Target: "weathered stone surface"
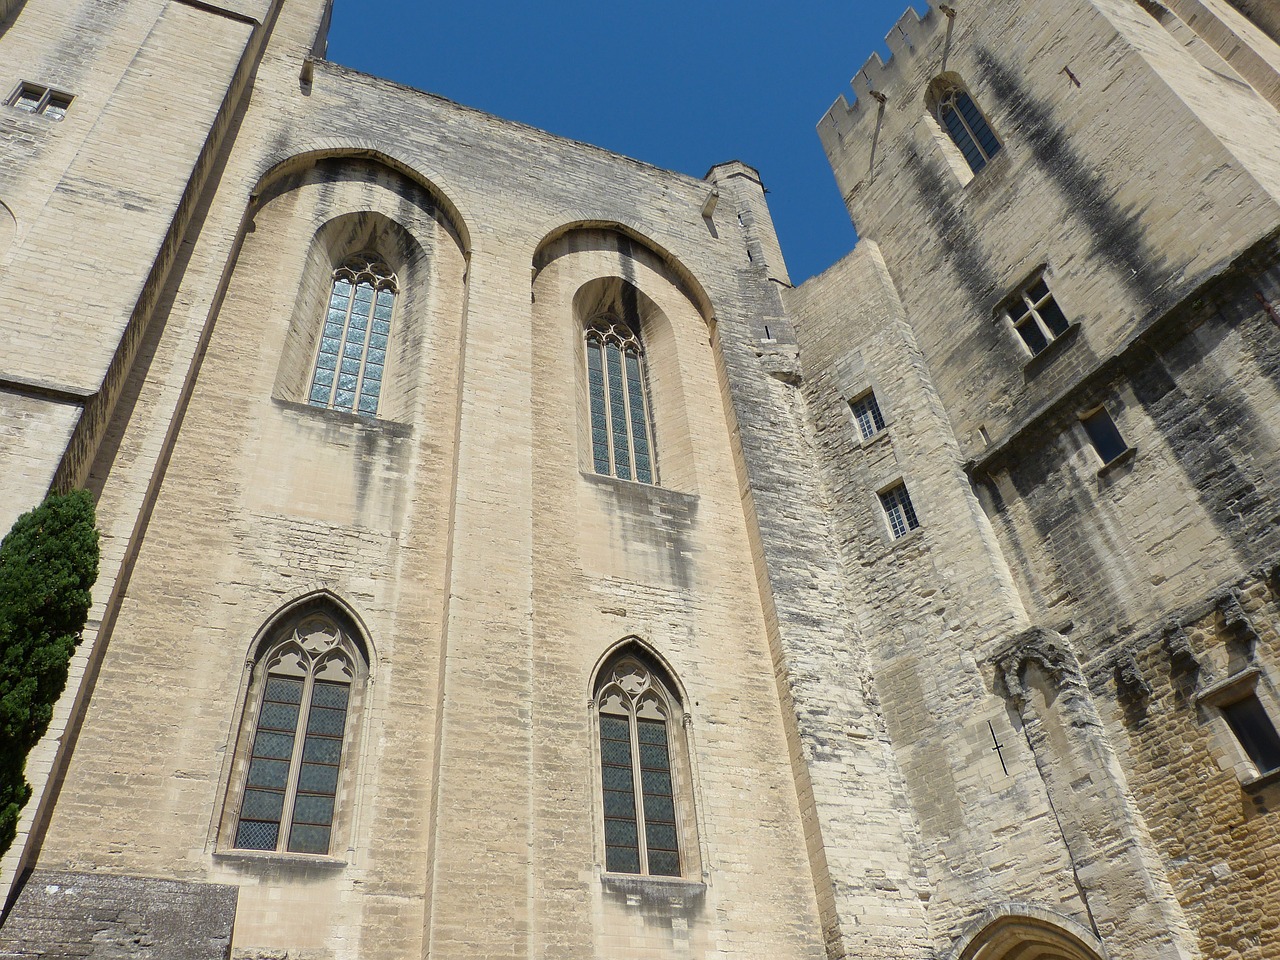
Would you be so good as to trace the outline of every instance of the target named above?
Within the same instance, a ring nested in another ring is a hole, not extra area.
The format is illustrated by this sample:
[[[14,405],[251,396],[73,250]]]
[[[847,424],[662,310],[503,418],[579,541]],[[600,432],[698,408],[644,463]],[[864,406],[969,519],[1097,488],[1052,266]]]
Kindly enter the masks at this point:
[[[0,931],[0,957],[42,957],[53,960],[225,960],[230,954],[231,935],[235,918],[237,891],[233,886],[182,882],[141,877],[36,870],[30,875]]]

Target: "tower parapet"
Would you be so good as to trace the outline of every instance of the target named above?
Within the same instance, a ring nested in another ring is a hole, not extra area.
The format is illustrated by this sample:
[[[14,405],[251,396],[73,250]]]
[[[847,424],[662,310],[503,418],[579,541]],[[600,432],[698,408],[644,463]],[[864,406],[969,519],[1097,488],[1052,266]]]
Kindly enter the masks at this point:
[[[953,22],[948,5],[930,2],[923,17],[909,6],[885,38],[891,57],[886,61],[874,51],[849,83],[855,96],[851,102],[844,93],[838,97],[818,124],[817,130],[825,151],[833,167],[852,164],[852,169],[869,170],[874,152],[882,106],[890,101],[901,102],[907,95],[907,88],[913,89],[912,74],[920,69],[920,64],[934,64],[933,47],[947,37],[949,24]]]

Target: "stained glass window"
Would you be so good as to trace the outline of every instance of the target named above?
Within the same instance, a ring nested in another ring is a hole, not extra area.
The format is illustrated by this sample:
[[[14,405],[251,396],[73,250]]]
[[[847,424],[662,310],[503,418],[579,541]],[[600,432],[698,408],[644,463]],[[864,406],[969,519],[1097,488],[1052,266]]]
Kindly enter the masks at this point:
[[[960,150],[973,172],[977,174],[1000,151],[1001,145],[984,116],[970,95],[960,87],[950,86],[943,90],[937,105],[937,119]]]
[[[396,278],[384,262],[366,256],[351,259],[335,272],[323,326],[308,400],[312,405],[370,416],[377,414],[387,355],[396,291]]]
[[[599,723],[601,776],[606,870],[610,872],[680,877],[682,870],[672,754],[673,718],[680,716],[674,699],[654,668],[635,657],[626,656],[604,671],[596,699]]]
[[[314,616],[305,619],[266,654],[256,720],[248,752],[248,763],[234,837],[235,848],[325,855],[329,853],[352,689],[358,656],[347,636],[328,617]]]
[[[592,452],[594,469],[597,473],[650,484],[657,480],[652,445],[643,347],[636,333],[624,322],[605,318],[588,325],[585,335],[586,344]]]

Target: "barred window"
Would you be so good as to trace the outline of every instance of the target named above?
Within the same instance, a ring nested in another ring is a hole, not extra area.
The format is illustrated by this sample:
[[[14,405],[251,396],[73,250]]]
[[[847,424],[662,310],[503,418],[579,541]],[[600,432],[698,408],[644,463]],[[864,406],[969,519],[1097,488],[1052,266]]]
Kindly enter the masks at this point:
[[[64,119],[74,96],[44,86],[22,81],[6,101],[7,105],[23,112],[40,115],[56,122]]]
[[[363,661],[351,638],[332,618],[316,614],[304,617],[259,658],[246,721],[253,731],[243,745],[248,760],[235,821],[233,845],[237,849],[325,855],[330,852],[348,726],[353,708],[353,687],[363,675]]]
[[[656,469],[651,438],[651,425],[643,348],[637,333],[625,322],[612,318],[601,318],[588,325],[585,332],[593,463],[596,473],[649,484],[656,483]]]
[[[370,416],[377,413],[384,374],[397,286],[395,275],[384,262],[367,255],[350,259],[334,272],[332,289],[321,334],[309,398],[311,405]]]
[[[867,440],[886,428],[885,423],[877,400],[873,392],[869,392],[860,398],[850,402],[850,408],[863,440]]]
[[[675,754],[682,713],[669,681],[665,681],[658,667],[637,654],[623,655],[601,673],[594,700],[598,716],[606,870],[610,872],[666,876],[682,876],[682,850]]]
[[[1070,324],[1049,288],[1045,276],[1040,276],[1017,293],[1005,308],[1007,316],[1032,354],[1036,355],[1043,351],[1052,342],[1068,332]]]
[[[971,96],[961,87],[953,83],[944,86],[937,94],[936,117],[939,123],[959,149],[972,171],[976,174],[1001,150],[1001,144],[984,116]]]
[[[888,522],[893,539],[898,539],[920,526],[919,521],[910,497],[904,484],[900,483],[880,494],[881,503]]]

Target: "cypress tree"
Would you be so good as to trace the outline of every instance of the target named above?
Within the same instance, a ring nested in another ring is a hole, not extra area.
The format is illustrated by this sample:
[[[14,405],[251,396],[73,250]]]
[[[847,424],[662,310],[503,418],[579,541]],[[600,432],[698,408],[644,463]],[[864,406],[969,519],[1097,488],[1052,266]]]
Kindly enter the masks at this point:
[[[90,605],[90,590],[98,574],[99,549],[93,502],[87,490],[49,496],[42,504],[18,519],[0,546],[0,854],[7,850],[14,838],[19,814],[32,792],[24,777],[26,757],[48,728],[54,705],[65,687],[70,659],[80,641]]]

